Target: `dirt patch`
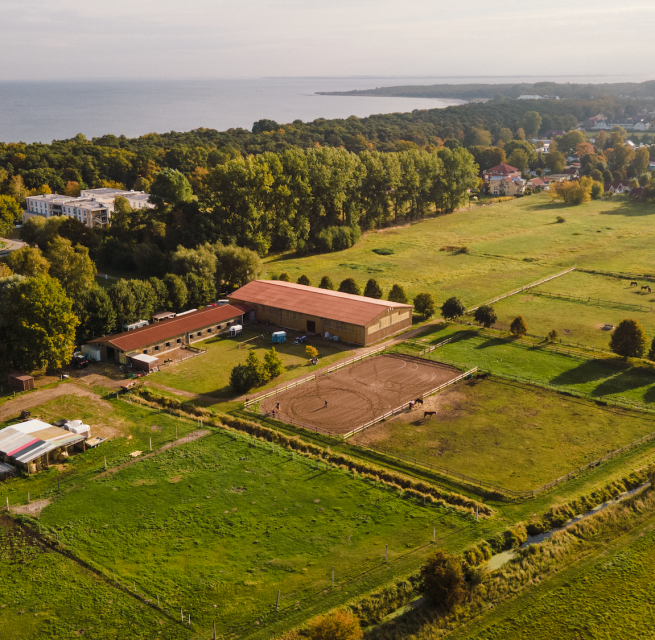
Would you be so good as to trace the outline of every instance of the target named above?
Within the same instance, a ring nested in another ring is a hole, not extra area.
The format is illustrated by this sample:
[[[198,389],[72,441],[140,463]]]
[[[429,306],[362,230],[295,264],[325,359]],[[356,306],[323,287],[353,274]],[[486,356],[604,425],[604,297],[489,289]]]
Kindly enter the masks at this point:
[[[141,479],[132,483],[133,486],[142,486],[146,485],[150,486],[156,484],[156,480],[152,479]]]
[[[287,418],[336,434],[343,434],[394,409],[460,375],[460,371],[452,367],[408,356],[392,355],[382,355],[372,357],[327,375],[317,375],[316,380],[262,401],[261,407],[267,414],[275,410],[282,420]]]
[[[106,411],[111,411],[111,405],[107,402],[103,400],[95,393],[87,389],[71,383],[64,383],[52,388],[37,390],[26,394],[9,401],[0,406],[0,421],[4,421],[10,418],[19,416],[21,411],[25,409],[30,409],[52,400],[71,395],[87,398]]]
[[[181,481],[183,476],[179,475],[168,479],[169,483],[176,483]]]
[[[42,500],[36,501],[26,505],[15,507],[11,507],[10,510],[13,513],[35,517],[39,517],[42,510],[51,503],[51,499],[47,498]]]
[[[151,427],[151,431],[154,432],[160,432],[162,431],[162,427],[158,425],[152,425]]]
[[[92,436],[96,437],[95,436],[108,439],[114,437],[120,437],[124,436],[123,432],[115,428],[107,426],[101,425],[93,425],[92,430]]]

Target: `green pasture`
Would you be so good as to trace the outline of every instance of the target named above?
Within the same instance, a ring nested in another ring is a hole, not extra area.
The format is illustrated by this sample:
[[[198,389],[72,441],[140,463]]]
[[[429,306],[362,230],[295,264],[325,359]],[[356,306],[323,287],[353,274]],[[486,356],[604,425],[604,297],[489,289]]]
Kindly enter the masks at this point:
[[[419,409],[411,419],[408,414],[379,424],[354,437],[356,442],[369,443],[386,451],[406,456],[514,490],[532,490],[555,479],[655,430],[652,415],[600,407],[592,402],[562,396],[556,392],[499,380],[462,382],[441,392],[437,399],[437,415],[431,419],[425,418]]]
[[[455,294],[469,306],[574,265],[600,269],[643,273],[651,263],[655,228],[652,224],[655,207],[619,197],[612,200],[598,200],[574,208],[551,202],[547,194],[541,194],[428,219],[406,226],[369,232],[357,246],[340,252],[301,257],[290,254],[271,256],[265,260],[266,278],[286,271],[293,281],[305,273],[316,286],[323,275],[329,275],[336,285],[345,277],[353,277],[362,287],[371,276],[380,282],[386,295],[394,282],[403,285],[410,298],[423,291],[431,292],[439,302]],[[448,247],[468,247],[469,254],[439,250]],[[565,217],[566,223],[556,223],[557,216]],[[387,255],[379,255],[376,250],[393,251]]]
[[[359,575],[378,571],[377,580],[389,580],[396,562],[407,569],[404,555],[421,546],[410,558],[410,565],[419,566],[429,551],[434,527],[447,548],[458,549],[470,543],[477,534],[473,518],[451,509],[421,504],[398,496],[398,492],[337,469],[318,468],[316,461],[289,455],[289,451],[243,437],[235,439],[222,432],[142,461],[105,478],[80,484],[41,512],[40,529],[56,536],[70,551],[111,575],[115,571],[117,580],[156,600],[158,594],[165,612],[189,611],[195,623],[194,630],[208,632],[214,618],[221,633],[233,627],[250,633],[274,623],[278,618],[309,610],[331,596],[331,567],[336,571],[337,600],[347,600]],[[281,590],[280,614],[274,614],[277,591]],[[389,550],[389,570],[384,567],[385,544]]]
[[[440,323],[417,344],[427,346],[433,343],[438,343],[454,335],[456,339],[424,356],[437,360],[443,359],[467,367],[477,366],[493,373],[515,376],[590,395],[599,399],[626,399],[630,401],[649,404],[655,402],[655,369],[648,366],[635,366],[618,358],[596,359],[585,359],[563,353],[557,353],[540,341],[517,341],[513,338],[482,331],[472,327]],[[401,344],[396,350],[412,352]]]
[[[104,640],[149,637],[183,638],[189,635],[177,622],[144,605],[142,601],[117,589],[68,558],[38,544],[20,532],[10,519],[4,516],[0,518],[0,580],[3,586],[0,592],[0,626],[2,638],[23,639],[48,638],[54,640],[87,637]]]
[[[529,638],[552,638],[576,640],[580,638],[592,638],[602,640],[613,640],[617,638],[652,638],[652,608],[653,592],[652,567],[655,562],[655,523],[652,519],[611,544],[598,539],[591,557],[564,569],[556,575],[542,582],[534,584],[514,598],[493,608],[486,616],[479,617],[464,629],[458,630],[451,636],[459,638],[494,640],[515,640]]]
[[[603,327],[607,324],[617,325],[625,318],[635,318],[643,327],[649,338],[655,337],[655,297],[629,286],[630,280],[578,272],[572,272],[527,292],[510,297],[493,304],[499,319],[495,328],[507,331],[513,319],[518,315],[524,316],[530,334],[545,336],[554,328],[562,341],[588,346],[608,349],[611,333]],[[548,293],[553,295],[539,295],[540,292]]]
[[[175,439],[176,431],[180,438],[197,428],[195,423],[177,418],[119,400],[96,400],[92,398],[67,395],[45,403],[32,410],[32,416],[51,424],[63,418],[80,419],[91,427],[91,435],[104,434],[108,439],[97,447],[82,452],[78,450],[62,464],[53,464],[50,468],[31,475],[20,475],[0,483],[0,502],[3,506],[8,498],[11,506],[26,504],[28,491],[32,501],[55,495],[58,486],[62,491],[76,483],[92,478],[104,469],[105,457],[109,468],[130,460],[129,454],[138,450],[148,453],[151,441],[153,450]],[[7,420],[0,427],[12,425],[17,420]]]
[[[243,337],[233,338],[220,336],[205,341],[196,346],[206,349],[206,353],[172,365],[153,375],[148,379],[153,383],[208,397],[199,399],[201,404],[212,404],[212,398],[218,402],[235,398],[238,394],[229,386],[229,379],[232,368],[238,364],[245,364],[249,351],[253,348],[263,362],[265,350],[275,347],[283,362],[285,369],[282,375],[259,388],[253,389],[250,393],[256,393],[289,380],[311,374],[316,370],[351,355],[352,346],[327,340],[318,336],[308,336],[310,344],[314,346],[323,354],[318,365],[309,365],[305,349],[307,344],[293,345],[294,338],[302,333],[287,330],[287,342],[272,345],[270,332],[276,329],[265,324],[244,328]],[[239,349],[238,343],[255,338]]]

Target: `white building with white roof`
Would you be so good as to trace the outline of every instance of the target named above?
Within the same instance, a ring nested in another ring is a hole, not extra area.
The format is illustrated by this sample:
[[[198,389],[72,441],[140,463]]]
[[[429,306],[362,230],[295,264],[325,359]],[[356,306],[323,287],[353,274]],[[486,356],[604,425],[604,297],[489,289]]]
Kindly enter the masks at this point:
[[[39,215],[48,218],[55,216],[65,216],[72,217],[89,227],[109,225],[115,206],[116,197],[124,197],[133,209],[153,208],[155,206],[149,202],[149,194],[137,191],[129,191],[110,188],[81,190],[80,197],[73,197],[57,194],[49,194],[30,196],[26,197],[26,210],[23,216],[24,220],[35,215]]]

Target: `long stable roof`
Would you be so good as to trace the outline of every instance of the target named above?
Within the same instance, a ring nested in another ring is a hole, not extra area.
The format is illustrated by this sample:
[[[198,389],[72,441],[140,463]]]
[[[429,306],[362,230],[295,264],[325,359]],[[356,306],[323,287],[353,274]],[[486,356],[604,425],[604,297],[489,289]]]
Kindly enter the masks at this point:
[[[209,307],[171,319],[165,320],[137,329],[113,335],[101,337],[90,341],[90,343],[99,343],[112,346],[127,352],[175,337],[213,324],[222,322],[242,315],[242,311],[229,305]]]
[[[0,452],[21,463],[26,464],[57,448],[68,446],[85,439],[84,435],[73,433],[35,419],[13,425],[0,430]]]
[[[273,307],[281,309],[359,325],[365,325],[372,321],[388,309],[411,310],[413,306],[405,304],[371,298],[281,281],[266,281],[256,280],[245,285],[230,295],[230,299]]]

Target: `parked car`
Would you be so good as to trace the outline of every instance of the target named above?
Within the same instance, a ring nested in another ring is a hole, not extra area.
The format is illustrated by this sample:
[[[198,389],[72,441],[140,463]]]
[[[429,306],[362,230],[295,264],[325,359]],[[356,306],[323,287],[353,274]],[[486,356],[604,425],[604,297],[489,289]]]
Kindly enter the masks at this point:
[[[89,359],[87,354],[77,353],[73,357],[73,365],[80,369],[87,367],[89,363]]]

